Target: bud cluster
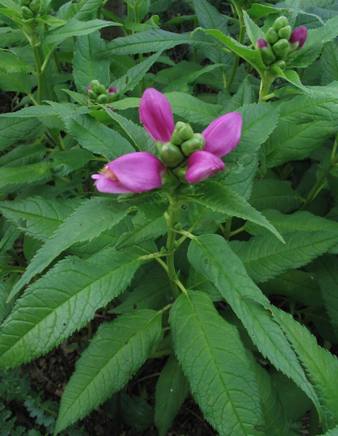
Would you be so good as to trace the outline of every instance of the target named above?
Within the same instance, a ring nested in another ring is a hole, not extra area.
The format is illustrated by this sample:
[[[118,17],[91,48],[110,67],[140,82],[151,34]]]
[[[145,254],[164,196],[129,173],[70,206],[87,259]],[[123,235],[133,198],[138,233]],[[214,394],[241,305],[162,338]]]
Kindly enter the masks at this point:
[[[176,123],[170,142],[162,143],[158,143],[159,154],[160,158],[165,165],[170,168],[176,168],[188,158],[194,151],[202,150],[205,144],[205,141],[201,133],[193,133],[193,130],[189,124],[180,121]]]
[[[265,32],[265,39],[263,38],[258,39],[256,45],[261,54],[264,64],[273,71],[278,68],[283,69],[286,67],[286,62],[288,57],[291,52],[303,46],[307,37],[307,28],[303,26],[298,27],[293,30],[289,23],[288,19],[284,16],[279,16],[274,22],[270,28]]]
[[[27,20],[30,19],[35,18],[43,13],[43,3],[39,0],[21,0],[21,9],[22,17]]]
[[[117,98],[117,92],[118,92],[117,88],[113,87],[109,87],[107,88],[97,80],[92,80],[88,86],[87,87],[87,93],[92,103],[101,104],[105,104],[110,103],[116,100]]]

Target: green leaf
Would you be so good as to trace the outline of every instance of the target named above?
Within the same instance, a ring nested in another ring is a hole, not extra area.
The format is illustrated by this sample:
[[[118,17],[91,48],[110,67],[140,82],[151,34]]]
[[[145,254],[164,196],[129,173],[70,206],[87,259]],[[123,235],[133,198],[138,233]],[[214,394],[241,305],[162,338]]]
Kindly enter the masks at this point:
[[[74,18],[73,18],[64,25],[48,32],[44,42],[46,46],[50,45],[59,44],[68,38],[76,36],[80,36],[87,35],[91,33],[106,27],[115,26],[120,26],[120,24],[111,21],[107,21],[96,19],[85,21],[80,21]]]
[[[268,358],[275,367],[289,377],[302,389],[318,408],[318,400],[298,360],[296,355],[280,327],[274,320],[271,315],[272,306],[246,272],[242,263],[223,238],[217,235],[204,235],[193,239],[188,250],[188,257],[193,267],[213,283],[242,323],[253,342],[264,357]]]
[[[188,383],[176,359],[172,355],[167,361],[157,381],[155,395],[155,424],[160,436],[166,436],[173,422],[189,391]]]
[[[18,145],[14,148],[11,149],[0,157],[0,167],[4,166],[9,167],[19,167],[28,164],[42,161],[46,153],[46,148],[44,144],[38,143],[32,144],[24,144]]]
[[[257,384],[251,363],[242,344],[236,329],[219,316],[210,299],[206,294],[199,292],[188,292],[177,299],[171,311],[170,321],[173,337],[175,352],[191,387],[192,394],[201,408],[205,417],[220,435],[242,435],[263,434],[257,430],[262,424],[262,414]]]
[[[325,256],[320,258],[316,262],[314,271],[321,290],[321,294],[324,302],[325,307],[330,319],[332,325],[338,338],[338,279],[337,258],[333,256]]]
[[[290,182],[276,179],[262,179],[254,182],[253,191],[249,202],[256,208],[260,210],[277,208],[276,209],[282,212],[289,212],[296,209],[300,206],[300,199],[297,194],[292,188]]]
[[[87,87],[91,80],[96,79],[106,86],[110,83],[110,59],[99,58],[97,53],[105,47],[105,44],[101,37],[99,32],[94,32],[91,34],[78,37],[75,44],[73,62],[73,74],[75,83],[78,90],[85,93]]]
[[[166,94],[172,106],[174,113],[179,116],[190,122],[199,124],[206,125],[215,119],[220,114],[221,106],[204,102],[197,98],[188,94],[179,92],[171,92]]]
[[[136,124],[130,120],[113,111],[110,108],[106,107],[104,109],[108,115],[122,130],[129,139],[130,141],[137,150],[143,150],[155,153],[155,145],[153,141],[147,133],[144,128]]]
[[[212,5],[206,0],[193,0],[193,6],[200,24],[202,27],[207,28],[217,29],[227,34],[228,28],[228,17],[222,14]]]
[[[135,272],[140,265],[139,252],[135,250],[118,251],[108,248],[86,260],[81,260],[75,257],[69,257],[60,262],[44,276],[30,286],[24,295],[17,300],[15,308],[5,321],[0,330],[0,364],[2,368],[14,367],[27,362],[49,351],[67,338],[75,331],[81,328],[94,317],[96,310],[105,306],[128,286]]]
[[[212,36],[226,46],[230,50],[238,56],[245,60],[251,65],[261,74],[265,71],[265,67],[260,54],[257,50],[255,50],[243,45],[236,40],[229,36],[224,34],[220,30],[214,29],[208,29],[204,30],[206,34]]]
[[[278,126],[269,138],[265,146],[266,159],[268,168],[277,166],[282,164],[289,160],[299,160],[309,156],[314,150],[324,145],[328,138],[336,132],[336,119],[338,112],[338,95],[336,83],[325,87],[308,87],[309,93],[307,96],[299,96],[289,99],[277,104],[280,111],[280,118]]]
[[[28,141],[39,135],[41,132],[41,123],[35,120],[13,119],[6,119],[4,116],[0,115],[0,151],[8,147],[21,141]]]
[[[128,214],[128,206],[121,204],[114,203],[111,198],[106,198],[94,197],[89,200],[85,200],[57,229],[53,236],[49,239],[46,242],[36,254],[23,275],[13,288],[10,294],[10,299],[14,296],[36,275],[40,273],[59,255],[65,250],[78,242],[90,241],[91,240],[106,230],[112,229],[116,225]]]
[[[210,181],[196,186],[193,195],[184,197],[188,201],[192,201],[202,205],[214,211],[225,215],[238,217],[252,222],[267,229],[281,241],[283,241],[283,238],[277,230],[260,212],[255,209],[241,196],[226,186],[222,186],[219,182]]]
[[[3,73],[12,74],[10,73],[30,72],[32,69],[32,67],[24,61],[18,56],[14,53],[8,50],[2,50],[1,48],[0,53],[0,72]]]
[[[335,427],[329,430],[320,436],[337,436],[338,434],[338,426]]]
[[[23,232],[32,237],[43,241],[50,237],[65,218],[71,214],[79,202],[76,200],[70,200],[50,199],[39,197],[32,197],[22,200],[6,201],[0,202],[0,209],[5,218],[12,222]]]
[[[128,141],[116,131],[111,129],[87,115],[78,115],[80,116],[70,118],[66,122],[66,131],[75,138],[82,147],[96,154],[99,154],[103,156],[109,161],[114,159],[124,154],[135,151]]]
[[[150,310],[143,310],[131,314],[123,315],[112,322],[103,324],[88,347],[77,362],[75,371],[66,387],[61,403],[59,415],[56,425],[55,434],[60,432],[74,422],[83,417],[107,399],[114,393],[121,389],[144,363],[158,342],[161,336],[161,314]]]
[[[115,55],[123,55],[140,54],[142,53],[162,51],[169,49],[182,44],[189,44],[192,42],[190,38],[189,34],[179,34],[166,31],[159,29],[153,29],[146,31],[137,33],[123,37],[116,38],[111,42],[107,44],[106,49],[99,54],[104,57],[107,57]]]
[[[104,0],[85,0],[81,2],[80,1],[80,5],[79,9],[74,16],[76,18],[83,21],[88,20],[92,18],[95,18],[100,7],[104,5]]]
[[[250,276],[257,282],[263,282],[276,276],[290,269],[298,268],[307,264],[317,257],[325,253],[336,244],[338,233],[338,223],[321,218],[306,212],[298,212],[292,215],[287,215],[275,213],[268,215],[272,222],[283,235],[286,243],[282,244],[274,238],[266,234],[260,234],[246,242],[236,241],[232,242],[232,247],[241,258]],[[279,221],[274,220],[275,215]]]
[[[333,380],[336,380],[338,376],[338,359],[328,351],[318,345],[315,337],[311,334],[309,330],[293,319],[293,317],[279,309],[274,308],[272,313],[284,331],[298,356],[309,377],[318,396],[321,406],[321,415],[324,421],[323,422],[325,429],[332,427],[338,423],[338,391]]]
[[[7,192],[12,192],[21,187],[25,186],[29,184],[33,184],[41,182],[50,179],[52,174],[51,171],[51,166],[50,162],[42,162],[40,163],[35,163],[22,166],[18,167],[4,167],[0,168],[0,191]]]
[[[258,26],[256,24],[250,17],[246,11],[243,11],[243,15],[246,31],[251,42],[254,48],[255,46],[256,48],[256,43],[259,38],[263,38],[264,39],[266,38],[265,34],[262,29]]]
[[[129,91],[131,91],[137,86],[140,81],[142,81],[145,75],[151,67],[155,64],[163,52],[160,51],[148,57],[144,60],[133,67],[128,69],[127,73],[121,77],[116,80],[112,82],[112,85],[116,87],[119,94],[123,94]]]

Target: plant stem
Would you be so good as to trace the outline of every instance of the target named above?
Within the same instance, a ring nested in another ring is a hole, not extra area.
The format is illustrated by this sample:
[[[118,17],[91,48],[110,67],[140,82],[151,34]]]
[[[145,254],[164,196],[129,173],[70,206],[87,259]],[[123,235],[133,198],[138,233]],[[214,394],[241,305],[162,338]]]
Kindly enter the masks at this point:
[[[242,44],[244,39],[245,29],[245,28],[242,9],[238,6],[236,2],[232,2],[233,6],[236,11],[238,17],[239,23],[239,33],[238,40],[240,44]],[[231,71],[229,79],[227,83],[227,90],[230,91],[230,89],[234,80],[239,65],[240,57],[236,55],[235,61]]]
[[[41,50],[39,44],[40,43],[36,40],[35,35],[33,35],[31,43],[32,43],[32,47],[34,56],[36,69],[37,83],[37,96],[36,100],[38,104],[41,104],[42,90],[43,84],[42,71],[42,67]]]
[[[261,80],[259,94],[259,102],[263,102],[266,101],[266,97],[270,95],[270,89],[274,79],[269,73],[268,71],[265,71],[261,77]]]
[[[178,296],[179,292],[178,293],[177,282],[178,280],[176,272],[174,259],[175,253],[175,247],[176,233],[174,228],[176,221],[176,212],[177,204],[172,196],[169,196],[169,206],[167,211],[165,215],[167,223],[168,230],[166,247],[168,252],[167,261],[168,276],[170,281],[171,288],[174,299]]]

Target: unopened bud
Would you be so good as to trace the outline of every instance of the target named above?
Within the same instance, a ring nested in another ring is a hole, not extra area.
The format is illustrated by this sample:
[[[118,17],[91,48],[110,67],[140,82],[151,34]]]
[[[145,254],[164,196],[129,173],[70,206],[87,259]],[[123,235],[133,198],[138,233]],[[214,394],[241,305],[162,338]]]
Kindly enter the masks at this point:
[[[270,27],[267,32],[266,35],[266,37],[268,41],[270,44],[274,44],[279,39],[276,30],[274,28]]]
[[[176,145],[180,145],[183,142],[192,138],[193,136],[193,131],[191,127],[188,123],[185,123],[180,121],[176,123],[175,129],[172,135],[171,142]]]
[[[278,31],[278,34],[280,38],[283,38],[288,40],[290,38],[292,31],[292,29],[290,25],[289,25],[282,28]]]
[[[27,6],[23,6],[21,7],[22,17],[25,19],[29,19],[33,18],[33,13]]]
[[[39,12],[40,8],[40,0],[32,0],[30,4],[30,8],[33,12],[33,13],[37,14]]]
[[[270,46],[263,48],[260,50],[262,58],[265,64],[268,65],[272,64],[276,59],[276,58]]]
[[[300,27],[295,28],[292,33],[290,38],[290,42],[293,44],[297,45],[300,49],[304,45],[307,38],[307,34],[308,32],[306,26],[298,26]]]
[[[284,60],[280,60],[276,62],[271,66],[272,73],[273,72],[278,75],[282,72],[280,71],[283,70],[286,68],[286,62]]]
[[[181,163],[183,161],[184,157],[178,147],[173,144],[169,142],[162,145],[160,153],[160,157],[162,161],[166,166],[171,167],[175,167]]]
[[[105,94],[100,94],[97,98],[97,102],[100,104],[106,104],[108,101],[108,96]]]
[[[256,46],[259,50],[260,49],[264,48],[268,46],[268,44],[266,40],[262,38],[259,38],[256,42]]]
[[[289,23],[287,17],[283,16],[281,16],[277,18],[273,24],[273,28],[278,31],[279,30],[284,27],[289,25]]]
[[[205,142],[204,137],[201,135],[203,134],[195,133],[192,138],[186,141],[181,144],[181,149],[184,155],[187,156],[191,155],[194,151],[202,150],[205,144]]]
[[[278,58],[282,58],[282,59],[286,58],[287,55],[289,51],[290,47],[288,40],[284,39],[282,39],[273,45],[273,51]]]

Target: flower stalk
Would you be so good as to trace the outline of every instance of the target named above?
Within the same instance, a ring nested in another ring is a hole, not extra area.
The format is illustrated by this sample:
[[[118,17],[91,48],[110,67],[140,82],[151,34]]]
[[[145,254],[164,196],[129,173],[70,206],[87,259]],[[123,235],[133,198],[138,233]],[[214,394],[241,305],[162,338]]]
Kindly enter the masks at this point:
[[[173,299],[175,299],[179,294],[177,283],[178,279],[175,267],[175,249],[176,233],[174,227],[176,223],[176,219],[177,203],[175,199],[172,195],[169,195],[169,206],[167,211],[165,215],[168,230],[166,247],[168,252],[167,261],[167,271],[170,283]]]

